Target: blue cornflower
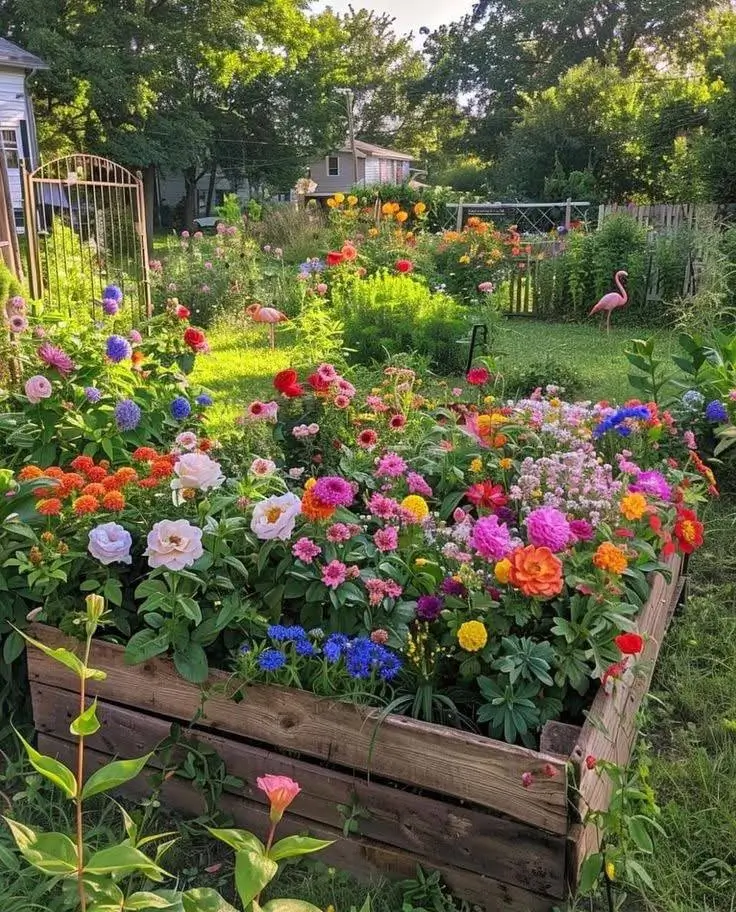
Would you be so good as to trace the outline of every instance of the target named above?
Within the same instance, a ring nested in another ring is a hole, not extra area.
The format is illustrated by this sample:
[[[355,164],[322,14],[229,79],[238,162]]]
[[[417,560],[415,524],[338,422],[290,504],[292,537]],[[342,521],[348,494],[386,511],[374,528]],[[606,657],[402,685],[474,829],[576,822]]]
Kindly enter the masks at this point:
[[[369,677],[375,672],[384,680],[389,681],[397,675],[401,667],[401,662],[397,655],[382,645],[374,643],[366,637],[356,637],[350,644],[345,653],[345,662],[347,671],[352,677],[360,679]]]
[[[294,646],[296,653],[300,656],[309,657],[317,654],[317,650],[313,644],[306,638],[296,639]]]
[[[122,336],[117,335],[113,335],[108,338],[106,346],[106,353],[109,359],[114,362],[120,362],[131,357],[132,353],[132,348],[130,342]]]
[[[177,420],[184,420],[191,414],[191,406],[188,400],[184,397],[177,397],[170,403],[170,412],[173,418]]]
[[[621,436],[627,436],[631,433],[629,428],[623,429],[619,427],[623,422],[630,419],[642,421],[650,420],[652,416],[650,410],[645,406],[642,405],[622,407],[604,419],[594,428],[593,433],[594,437],[601,437],[610,430],[617,429]],[[627,431],[622,434],[622,430]]]
[[[728,414],[725,404],[718,400],[714,400],[707,404],[705,411],[705,416],[707,420],[716,423],[721,423],[728,420]]]
[[[201,407],[207,407],[213,405],[213,398],[207,394],[201,394],[195,398],[196,404]]]
[[[382,648],[383,653],[381,657],[378,671],[381,678],[385,681],[389,681],[396,677],[400,671],[402,666],[402,662],[398,655],[388,649]]]
[[[267,629],[267,635],[273,640],[277,642],[287,642],[306,638],[306,633],[303,627],[296,625],[291,626],[281,625],[270,625]]]
[[[119,430],[124,431],[134,430],[140,422],[141,418],[141,410],[137,404],[131,400],[122,400],[116,405],[114,413],[116,422]]]
[[[99,402],[102,397],[102,392],[98,388],[94,387],[85,387],[84,392],[85,396],[88,402],[93,403],[93,404]]]
[[[113,300],[118,304],[123,300],[123,292],[119,287],[111,283],[110,285],[106,286],[102,293],[102,300],[109,299]]]
[[[257,661],[260,669],[264,671],[276,671],[282,668],[286,663],[286,656],[277,649],[269,648],[260,654]]]
[[[251,653],[251,646],[247,643],[243,643],[239,648],[239,654],[244,655]]]
[[[699,411],[705,403],[705,398],[701,392],[695,389],[687,390],[680,399],[685,407],[693,411]]]
[[[333,633],[327,639],[323,648],[324,656],[328,661],[333,663],[339,661],[349,642],[348,636],[338,633]]]

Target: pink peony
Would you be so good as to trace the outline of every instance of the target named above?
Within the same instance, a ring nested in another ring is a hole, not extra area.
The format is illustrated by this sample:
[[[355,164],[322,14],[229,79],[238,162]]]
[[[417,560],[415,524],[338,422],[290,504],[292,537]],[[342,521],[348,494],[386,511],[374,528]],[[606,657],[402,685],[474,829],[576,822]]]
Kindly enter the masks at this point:
[[[177,435],[175,442],[180,449],[187,451],[191,451],[196,449],[198,440],[197,441],[197,436],[194,432],[186,431]]]
[[[297,517],[301,511],[301,500],[291,492],[283,495],[270,497],[256,504],[251,521],[251,529],[259,539],[264,540],[278,539],[284,541],[290,537],[294,529]]]
[[[204,453],[185,453],[179,457],[174,466],[175,477],[170,484],[173,491],[188,489],[206,491],[221,487],[225,480],[219,463],[213,460]]]
[[[502,560],[511,549],[512,545],[509,529],[505,524],[501,523],[496,515],[484,516],[476,522],[470,537],[470,544],[481,556],[490,561]]]
[[[152,568],[163,567],[173,571],[177,571],[193,565],[196,560],[203,555],[204,551],[202,544],[202,530],[192,525],[186,520],[181,519],[176,521],[166,520],[160,521],[153,526],[147,537],[147,549],[145,553]]]
[[[553,552],[562,551],[569,544],[571,537],[570,525],[565,516],[560,510],[550,506],[544,506],[533,510],[527,517],[525,521],[529,542],[535,546],[548,548]]]
[[[27,380],[24,387],[26,395],[30,402],[34,404],[38,403],[43,399],[49,398],[53,392],[51,383],[47,378],[41,375],[35,375]]]

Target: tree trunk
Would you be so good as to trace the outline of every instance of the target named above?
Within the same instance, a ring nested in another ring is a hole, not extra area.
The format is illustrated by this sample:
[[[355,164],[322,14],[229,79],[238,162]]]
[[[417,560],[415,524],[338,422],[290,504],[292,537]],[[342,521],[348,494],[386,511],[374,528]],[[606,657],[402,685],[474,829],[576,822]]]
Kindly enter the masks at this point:
[[[195,209],[196,203],[197,173],[195,167],[188,167],[183,171],[185,186],[184,211],[183,215],[184,223],[184,227],[190,228],[196,215]]]
[[[156,170],[155,165],[149,165],[143,169],[143,182],[145,213],[146,232],[148,248],[147,252],[150,260],[153,254],[154,211],[155,207],[155,188]]]
[[[206,215],[209,216],[211,215],[212,202],[214,194],[217,172],[217,163],[214,159],[211,164],[206,202]]]

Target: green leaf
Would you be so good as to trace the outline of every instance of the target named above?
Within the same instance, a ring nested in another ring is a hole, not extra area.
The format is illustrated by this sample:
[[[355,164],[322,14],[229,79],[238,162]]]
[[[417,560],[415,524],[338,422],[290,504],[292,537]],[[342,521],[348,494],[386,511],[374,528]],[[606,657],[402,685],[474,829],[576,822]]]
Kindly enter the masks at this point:
[[[323,912],[319,908],[308,902],[302,900],[292,899],[275,899],[268,902],[265,906],[261,907],[261,912]]]
[[[75,735],[80,736],[90,736],[96,733],[100,728],[100,723],[96,715],[97,705],[97,697],[92,704],[72,721],[70,725],[70,732]]]
[[[235,885],[243,905],[246,909],[249,904],[268,884],[276,875],[278,871],[278,864],[260,852],[245,850],[236,853],[235,874]]]
[[[603,866],[603,856],[599,853],[595,853],[588,856],[582,864],[581,869],[578,890],[579,894],[588,894],[593,888],[602,874]]]
[[[268,854],[271,859],[278,862],[284,859],[307,854],[319,851],[331,845],[332,841],[321,840],[305,836],[295,835],[282,839],[274,845],[272,847]]]
[[[192,683],[203,683],[207,679],[209,671],[206,653],[201,645],[190,640],[183,649],[175,650],[173,656],[174,665],[184,679]]]
[[[69,837],[60,833],[37,833],[29,827],[4,817],[5,821],[9,827],[18,848],[25,859],[33,866],[49,874],[56,875],[67,875],[77,870],[77,858],[76,847]]]
[[[82,798],[86,800],[94,795],[111,790],[129,781],[139,775],[152,755],[151,752],[141,758],[113,761],[92,774],[84,785],[82,792]]]
[[[14,729],[16,735],[21,742],[34,769],[64,792],[68,798],[75,798],[78,792],[78,786],[75,776],[64,764],[53,758],[41,754],[31,745]]]
[[[167,651],[170,641],[168,633],[158,633],[154,630],[144,629],[134,634],[129,640],[125,649],[124,658],[125,663],[129,665],[137,665]]]
[[[167,909],[173,909],[179,906],[178,901],[172,901],[165,897],[155,893],[145,891],[135,893],[128,897],[123,906],[124,912],[136,912],[136,910]]]
[[[262,842],[253,834],[247,831],[238,829],[226,828],[217,829],[208,827],[208,832],[215,838],[225,843],[236,851],[248,851],[248,850],[265,854],[265,848]]]
[[[197,888],[185,892],[182,896],[182,901],[184,912],[238,912],[235,908],[221,897],[217,891],[209,888]]]
[[[24,647],[24,640],[19,632],[12,630],[5,638],[3,645],[3,659],[6,664],[10,665],[22,654]]]
[[[21,869],[21,865],[16,854],[4,845],[0,844],[0,866],[3,870],[11,872],[16,872]]]
[[[644,818],[635,816],[628,819],[627,822],[628,829],[632,839],[638,848],[643,852],[650,854],[654,851],[654,847],[652,839],[649,833]]]
[[[56,648],[51,648],[23,632],[13,628],[29,643],[44,653],[44,654],[75,672],[79,678],[92,679],[101,681],[106,679],[107,675],[103,671],[90,668],[85,669],[81,660],[72,652],[62,647]]]
[[[84,870],[86,874],[99,875],[108,874],[123,875],[140,872],[153,881],[162,881],[166,875],[165,871],[138,849],[129,845],[121,844],[106,848],[94,853],[85,866]]]

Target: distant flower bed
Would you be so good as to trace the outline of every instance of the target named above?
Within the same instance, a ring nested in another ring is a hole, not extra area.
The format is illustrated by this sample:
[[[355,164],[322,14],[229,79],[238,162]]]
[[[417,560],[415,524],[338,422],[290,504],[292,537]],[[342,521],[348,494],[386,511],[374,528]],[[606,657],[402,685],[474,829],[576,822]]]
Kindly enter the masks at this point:
[[[274,378],[272,394],[245,407],[236,448],[246,456],[242,472],[225,472],[225,457],[198,431],[182,430],[168,446],[141,444],[118,462],[80,455],[47,468],[29,462],[5,483],[8,498],[30,499],[36,508],[19,515],[6,531],[6,578],[28,608],[43,602],[45,619],[74,634],[79,590],[102,593],[108,600],[115,637],[124,639],[131,663],[169,652],[182,676],[204,682],[211,664],[230,669],[244,682],[272,682],[383,706],[424,719],[483,731],[507,741],[534,744],[541,725],[553,718],[579,719],[598,681],[611,688],[617,678],[636,674],[643,642],[635,623],[648,592],[648,574],[673,552],[690,553],[702,543],[702,526],[696,512],[710,481],[670,415],[650,403],[568,403],[552,388],[519,401],[498,401],[487,393],[490,376],[476,367],[446,401],[424,397],[419,376],[404,367],[387,368],[381,381],[364,395],[331,364],[321,364],[309,375],[284,370]]]

